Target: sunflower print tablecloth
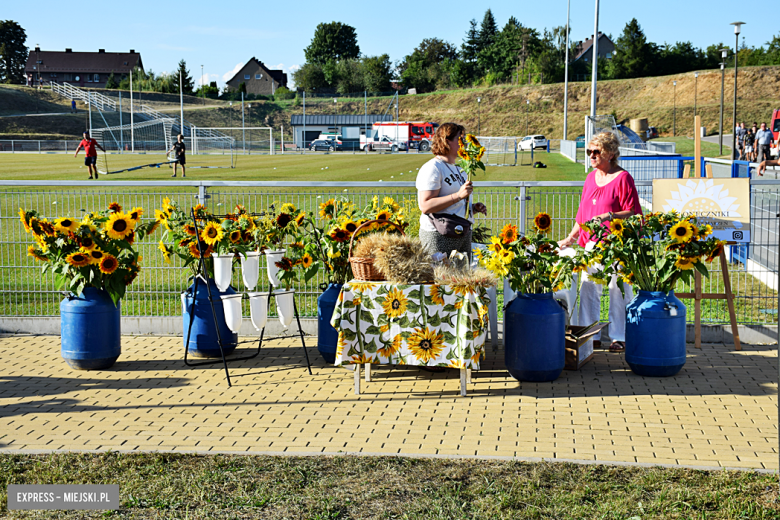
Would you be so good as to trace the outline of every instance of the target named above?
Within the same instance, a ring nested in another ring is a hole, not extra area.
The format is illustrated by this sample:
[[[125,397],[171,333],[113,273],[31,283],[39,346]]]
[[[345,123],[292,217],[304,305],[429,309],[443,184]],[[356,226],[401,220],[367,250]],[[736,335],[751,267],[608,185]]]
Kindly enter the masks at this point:
[[[485,288],[479,287],[471,289],[457,286],[428,284],[400,285],[378,282],[366,282],[350,281],[343,286],[330,324],[339,332],[335,365],[364,364],[398,364],[432,366],[479,370],[479,362],[484,356],[484,346],[488,324],[488,305],[490,301]]]

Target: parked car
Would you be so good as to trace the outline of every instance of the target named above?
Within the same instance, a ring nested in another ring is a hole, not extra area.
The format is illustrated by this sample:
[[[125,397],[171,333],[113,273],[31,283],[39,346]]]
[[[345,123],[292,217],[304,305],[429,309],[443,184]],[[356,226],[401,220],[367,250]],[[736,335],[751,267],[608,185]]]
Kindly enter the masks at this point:
[[[657,128],[653,126],[650,126],[647,131],[647,139],[651,139],[658,138],[659,134]]]
[[[384,136],[375,142],[367,143],[369,150],[391,150],[392,152],[401,151],[405,151],[407,148],[406,142],[402,141],[395,141],[387,136]]]
[[[576,139],[576,148],[585,148],[585,134],[580,134]]]
[[[342,147],[341,143],[331,139],[318,139],[311,142],[310,147],[310,151],[341,151]]]
[[[547,138],[543,135],[531,135],[523,138],[518,144],[518,151],[528,150],[529,152],[532,148],[535,149],[547,149]]]

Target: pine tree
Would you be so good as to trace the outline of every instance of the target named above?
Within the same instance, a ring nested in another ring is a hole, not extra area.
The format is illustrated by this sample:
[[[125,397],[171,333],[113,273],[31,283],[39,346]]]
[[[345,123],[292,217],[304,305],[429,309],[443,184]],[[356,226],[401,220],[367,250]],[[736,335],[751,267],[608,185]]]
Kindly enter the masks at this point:
[[[616,53],[612,59],[610,65],[612,78],[617,79],[644,77],[652,65],[652,46],[648,42],[637,20],[633,18],[625,27],[621,35],[616,42]]]
[[[498,31],[496,22],[491,10],[489,8],[485,13],[479,31],[477,41],[478,41],[477,50],[479,52],[489,48],[495,41]]]
[[[188,70],[187,71],[186,61],[182,59],[178,64],[178,68],[176,73],[176,77],[177,83],[179,75],[181,75],[182,90],[184,94],[192,94],[194,91],[194,82]]]
[[[0,82],[21,84],[25,83],[25,75],[24,70],[28,55],[28,51],[25,45],[26,39],[26,34],[24,29],[17,23],[11,20],[0,20]]]

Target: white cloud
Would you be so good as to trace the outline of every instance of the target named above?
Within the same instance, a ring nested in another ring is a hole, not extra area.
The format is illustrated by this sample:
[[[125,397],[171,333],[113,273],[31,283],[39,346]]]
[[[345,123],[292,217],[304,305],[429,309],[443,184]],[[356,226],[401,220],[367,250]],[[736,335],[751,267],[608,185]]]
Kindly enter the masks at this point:
[[[292,73],[300,69],[301,67],[298,65],[291,65],[291,66],[287,68],[288,72]]]
[[[230,71],[226,73],[222,76],[223,81],[227,82],[229,80],[243,67],[245,63],[244,62],[240,62]]]
[[[196,80],[196,85],[200,86],[201,85],[207,85],[213,80],[215,80],[219,78],[218,74],[214,74],[204,73],[202,77],[198,78],[197,82]]]

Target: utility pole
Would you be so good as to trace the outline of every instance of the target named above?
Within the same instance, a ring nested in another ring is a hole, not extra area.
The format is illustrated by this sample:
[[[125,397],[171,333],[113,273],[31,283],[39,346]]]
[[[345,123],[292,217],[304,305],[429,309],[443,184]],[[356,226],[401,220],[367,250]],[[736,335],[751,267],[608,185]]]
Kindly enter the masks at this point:
[[[736,125],[737,103],[737,85],[738,63],[738,45],[739,35],[741,31],[741,25],[745,24],[745,22],[735,22],[730,25],[734,25],[734,31],[736,40],[735,44],[734,61],[734,94],[733,113],[732,136],[732,159],[737,150],[736,143]]]
[[[676,81],[677,80],[673,81],[673,100],[674,105],[673,106],[673,137],[677,136],[676,135],[676,85]]]
[[[135,66],[134,63],[131,68],[130,75],[130,119],[131,141],[131,150],[134,154],[134,136],[133,101],[133,74]]]
[[[726,48],[720,49],[722,60],[720,64],[721,74],[721,86],[720,109],[719,136],[719,155],[723,156],[723,127],[724,105],[724,96],[725,74],[725,67],[728,54],[728,49]]]
[[[598,44],[599,34],[598,30],[599,10],[599,0],[595,0],[595,13],[594,32],[592,48],[592,81],[591,104],[590,115],[595,118],[597,106],[597,79],[598,73],[597,69],[598,55]]]
[[[201,78],[201,89],[202,93],[201,96],[203,99],[203,103],[205,106],[205,88],[204,79],[203,64],[201,64],[201,71],[202,69]]]
[[[565,141],[568,135],[567,130],[568,93],[568,80],[569,50],[569,37],[570,15],[570,6],[571,0],[568,0],[567,5],[567,21],[566,25],[565,52],[565,79],[564,102],[563,138]]]

